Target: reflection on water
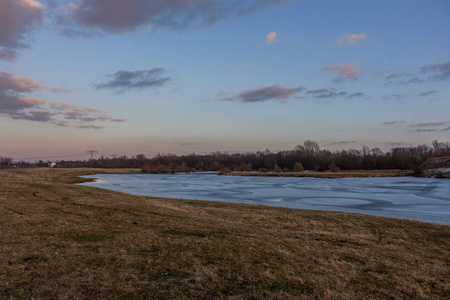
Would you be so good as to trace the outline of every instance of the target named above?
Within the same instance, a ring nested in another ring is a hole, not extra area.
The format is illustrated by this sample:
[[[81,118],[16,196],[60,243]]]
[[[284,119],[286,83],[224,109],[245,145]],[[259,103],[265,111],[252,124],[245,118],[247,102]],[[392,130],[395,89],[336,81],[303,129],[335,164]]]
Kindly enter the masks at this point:
[[[344,178],[338,179],[256,177],[220,176],[212,174],[193,174],[162,175],[144,174],[125,175],[121,174],[106,174],[89,176],[85,177],[98,179],[102,182],[84,183],[86,185],[141,195],[174,198],[206,200],[260,204],[292,208],[341,211],[411,219],[446,224],[450,224],[450,180],[406,177],[386,178]]]

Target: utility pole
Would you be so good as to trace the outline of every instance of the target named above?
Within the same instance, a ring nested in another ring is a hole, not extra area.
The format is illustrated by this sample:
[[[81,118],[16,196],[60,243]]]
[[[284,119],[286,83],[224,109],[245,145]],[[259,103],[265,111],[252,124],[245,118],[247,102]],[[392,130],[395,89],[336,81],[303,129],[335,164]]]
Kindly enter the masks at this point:
[[[93,157],[94,153],[98,153],[98,151],[94,150],[89,150],[85,152],[88,154],[90,154],[90,158],[93,159]]]

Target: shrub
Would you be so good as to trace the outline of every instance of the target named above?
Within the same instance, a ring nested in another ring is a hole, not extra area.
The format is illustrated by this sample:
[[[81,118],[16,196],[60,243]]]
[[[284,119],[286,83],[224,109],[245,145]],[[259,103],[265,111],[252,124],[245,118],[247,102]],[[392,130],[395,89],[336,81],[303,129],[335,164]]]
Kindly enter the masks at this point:
[[[294,170],[296,172],[303,172],[304,170],[304,168],[302,164],[303,163],[297,162],[294,165],[293,171]]]

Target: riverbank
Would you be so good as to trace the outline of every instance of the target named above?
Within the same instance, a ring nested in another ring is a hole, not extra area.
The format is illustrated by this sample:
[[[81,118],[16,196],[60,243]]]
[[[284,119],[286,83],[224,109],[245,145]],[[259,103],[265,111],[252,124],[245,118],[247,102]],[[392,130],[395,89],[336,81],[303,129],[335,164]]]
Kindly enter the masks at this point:
[[[412,176],[413,171],[405,170],[349,170],[347,171],[339,171],[335,172],[329,171],[319,172],[315,171],[293,172],[238,172],[220,173],[220,175],[241,176],[254,176],[277,177],[302,177],[325,178],[337,178],[360,177],[399,177]]]
[[[345,213],[287,209],[274,207],[227,203],[143,197],[72,184],[86,180],[77,176],[104,173],[135,173],[135,170],[83,169],[20,169],[0,172],[0,240],[0,298],[164,298],[169,299],[192,298],[224,298],[243,299],[258,298],[299,299],[371,299],[402,298],[445,299],[450,292],[450,285],[446,279],[450,276],[450,226],[412,221]]]

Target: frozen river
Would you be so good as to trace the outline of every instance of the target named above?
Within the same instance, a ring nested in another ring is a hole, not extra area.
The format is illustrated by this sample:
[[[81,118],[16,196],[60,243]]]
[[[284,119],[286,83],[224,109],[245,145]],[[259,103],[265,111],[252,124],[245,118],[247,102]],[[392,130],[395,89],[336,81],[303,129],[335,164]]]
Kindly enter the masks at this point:
[[[121,174],[107,174],[83,176],[89,178],[97,178],[100,182],[84,183],[86,185],[140,195],[174,198],[221,201],[268,205],[291,208],[338,211],[411,219],[444,224],[450,224],[450,180],[440,179],[405,177],[383,178],[353,178],[331,179],[280,177],[258,177],[220,176],[213,174],[191,174],[162,175],[144,174],[125,175]]]

